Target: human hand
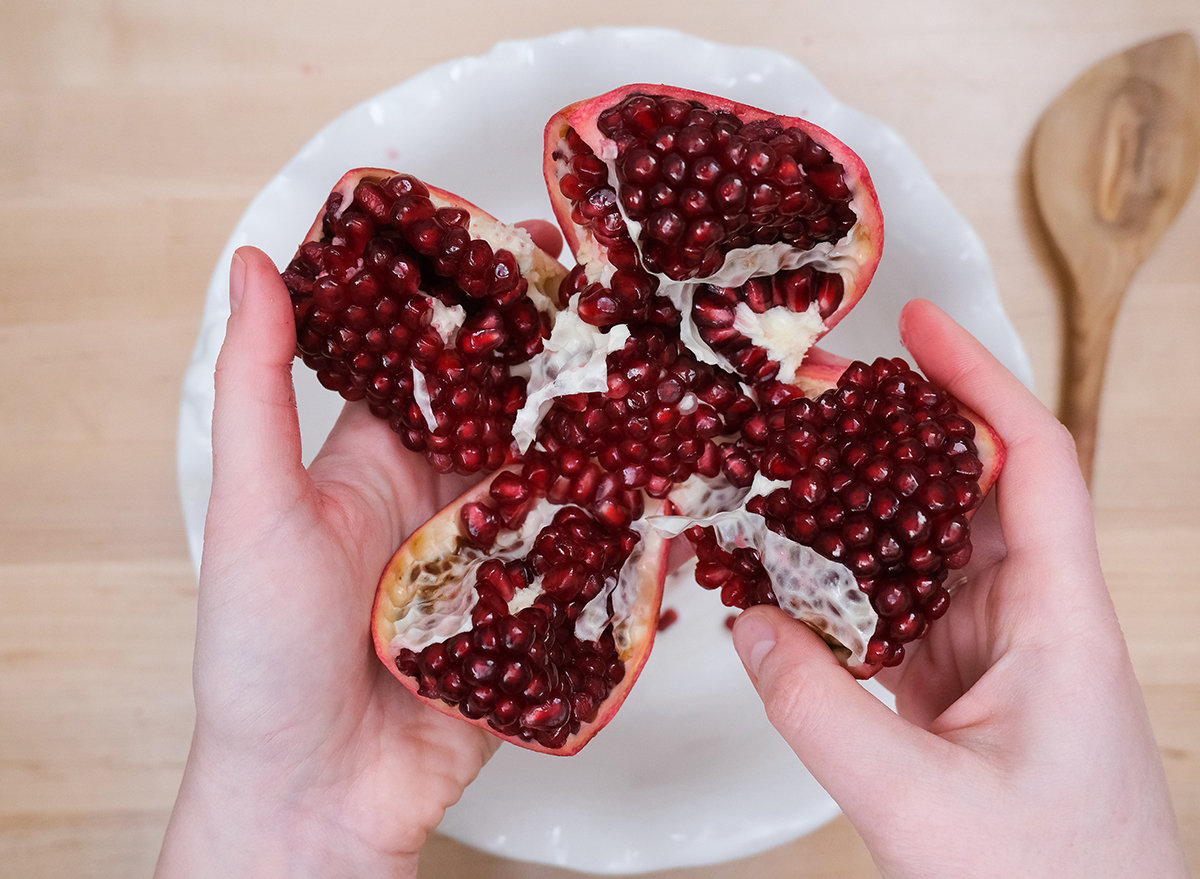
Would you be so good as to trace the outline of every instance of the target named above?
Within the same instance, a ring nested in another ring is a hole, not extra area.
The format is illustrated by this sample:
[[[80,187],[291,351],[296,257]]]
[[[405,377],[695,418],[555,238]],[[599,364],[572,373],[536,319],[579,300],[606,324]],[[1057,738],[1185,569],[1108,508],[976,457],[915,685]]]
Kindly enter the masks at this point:
[[[362,403],[348,404],[311,467],[304,469],[291,372],[295,334],[289,295],[269,257],[253,248],[242,248],[231,265],[231,315],[217,367],[213,435],[213,486],[205,529],[193,678],[197,713],[191,752],[158,865],[157,876],[416,876],[417,854],[425,838],[495,750],[498,739],[419,703],[376,658],[369,635],[370,611],[380,573],[405,536],[467,488],[468,480],[439,476]],[[556,253],[554,227],[538,222],[527,226],[543,248]]]
[[[901,338],[927,376],[991,422],[1007,445],[1008,460],[993,494],[972,522],[974,556],[947,613],[922,641],[906,646],[907,660],[877,676],[896,696],[896,715],[858,685],[813,632],[772,607],[751,608],[740,616],[734,628],[734,643],[765,704],[768,718],[855,825],[883,874],[888,877],[983,876],[1175,877],[1188,875],[1162,767],[1141,694],[1100,568],[1090,502],[1070,436],[1045,408],[976,341],[933,305],[918,301],[908,305],[901,316]]]

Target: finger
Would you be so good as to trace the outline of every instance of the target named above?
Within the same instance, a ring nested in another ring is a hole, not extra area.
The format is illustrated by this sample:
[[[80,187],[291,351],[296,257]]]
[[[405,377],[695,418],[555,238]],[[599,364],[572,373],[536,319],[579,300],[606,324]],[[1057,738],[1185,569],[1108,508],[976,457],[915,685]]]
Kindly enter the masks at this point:
[[[813,775],[855,822],[872,823],[876,809],[891,807],[893,801],[879,790],[887,791],[887,781],[926,777],[926,768],[948,745],[905,721],[864,689],[836,660],[826,644],[806,626],[773,607],[750,608],[739,616],[733,631],[734,644],[763,701],[769,720]]]
[[[1081,474],[1070,435],[1037,398],[983,346],[939,308],[924,300],[911,301],[901,313],[901,338],[929,379],[944,387],[993,426],[1005,443],[1007,456],[998,491],[1000,516],[1009,553],[1037,553],[1069,565],[1092,561],[1095,555],[1090,498]]]
[[[529,233],[535,244],[553,258],[557,258],[561,253],[563,245],[563,239],[560,231],[555,225],[543,220],[535,219],[519,222],[515,225],[525,229]]]
[[[216,364],[212,438],[213,446],[213,498],[236,494],[244,498],[276,499],[281,489],[294,489],[303,474],[299,428],[291,370],[295,341],[294,320],[288,292],[271,260],[258,249],[242,247],[232,257],[230,285],[231,315],[227,323],[225,339]]]

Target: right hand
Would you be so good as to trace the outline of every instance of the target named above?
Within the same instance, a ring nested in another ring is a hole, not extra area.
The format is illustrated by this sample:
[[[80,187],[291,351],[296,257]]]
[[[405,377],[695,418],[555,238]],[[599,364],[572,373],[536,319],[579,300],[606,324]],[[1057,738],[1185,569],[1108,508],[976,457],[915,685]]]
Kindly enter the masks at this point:
[[[993,424],[1007,445],[1008,459],[993,495],[972,522],[974,557],[949,610],[923,640],[907,646],[907,660],[877,676],[896,696],[897,713],[892,713],[840,667],[820,638],[773,606],[753,608],[739,616],[733,639],[776,728],[854,824],[885,877],[1182,877],[1188,874],[1161,763],[1146,709],[1101,571],[1090,501],[1067,430],[974,339],[935,306],[919,301],[908,305],[901,317],[901,338],[927,376]]]

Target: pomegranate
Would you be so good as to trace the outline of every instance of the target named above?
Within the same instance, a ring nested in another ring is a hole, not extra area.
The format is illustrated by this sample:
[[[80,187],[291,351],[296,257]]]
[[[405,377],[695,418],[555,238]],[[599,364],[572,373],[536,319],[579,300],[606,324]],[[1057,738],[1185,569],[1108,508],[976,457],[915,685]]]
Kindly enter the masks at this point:
[[[578,264],[569,271],[480,208],[411,176],[360,168],[341,179],[283,277],[293,295],[298,354],[328,388],[367,404],[440,472],[491,474],[405,540],[383,573],[372,618],[376,653],[417,697],[525,748],[573,755],[614,715],[646,661],[656,632],[674,621],[660,610],[669,540],[685,533],[697,556],[697,580],[734,609],[773,602],[820,631],[852,673],[864,678],[903,659],[904,644],[922,636],[947,607],[946,575],[970,558],[969,518],[1000,471],[1004,449],[990,427],[898,360],[850,364],[813,346],[862,298],[881,256],[884,227],[870,176],[859,157],[829,134],[806,121],[667,86],[633,85],[564,108],[545,127],[544,171],[554,211]]]

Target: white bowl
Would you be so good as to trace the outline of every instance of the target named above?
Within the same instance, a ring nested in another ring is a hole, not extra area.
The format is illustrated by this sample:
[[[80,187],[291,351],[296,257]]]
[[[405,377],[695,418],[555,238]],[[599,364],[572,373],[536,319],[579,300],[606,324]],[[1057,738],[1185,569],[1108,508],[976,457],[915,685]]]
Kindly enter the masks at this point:
[[[485,56],[444,63],[357,106],[322,129],[253,201],[227,243],[210,281],[202,330],[184,383],[179,442],[180,487],[192,554],[198,566],[211,474],[213,371],[228,312],[227,268],[234,248],[250,243],[264,249],[281,268],[289,261],[333,183],[352,166],[375,166],[407,171],[468,198],[506,221],[552,216],[540,171],[544,122],[560,107],[629,82],[662,82],[712,93],[818,123],[858,152],[871,170],[886,221],[886,249],[869,293],[822,345],[843,355],[864,358],[903,355],[896,328],[900,307],[915,296],[933,300],[970,330],[1028,385],[1032,372],[1021,344],[1001,306],[983,245],[899,137],[880,123],[838,102],[806,69],[788,57],[762,49],[722,46],[668,30],[599,28],[500,44]],[[504,746],[439,828],[453,838],[503,856],[601,873],[643,872],[741,858],[806,834],[836,816],[838,809],[766,721],[761,705],[736,658],[717,596],[692,585],[671,590],[665,604],[678,610],[679,622],[661,634],[643,674],[617,718],[580,755],[564,760]],[[310,371],[297,368],[296,387],[306,462],[315,454],[341,408],[340,398],[320,387]]]

